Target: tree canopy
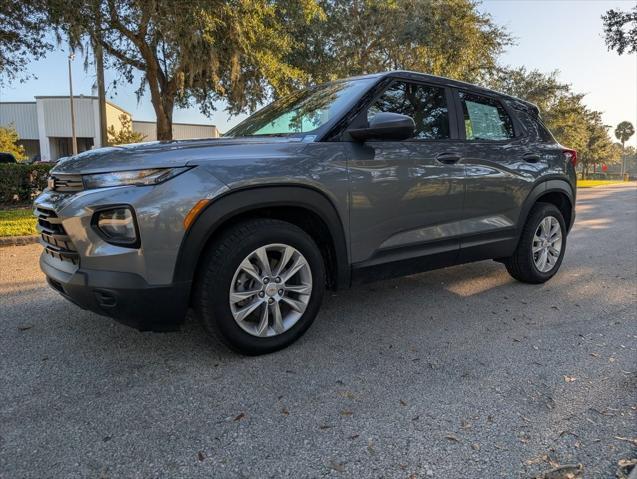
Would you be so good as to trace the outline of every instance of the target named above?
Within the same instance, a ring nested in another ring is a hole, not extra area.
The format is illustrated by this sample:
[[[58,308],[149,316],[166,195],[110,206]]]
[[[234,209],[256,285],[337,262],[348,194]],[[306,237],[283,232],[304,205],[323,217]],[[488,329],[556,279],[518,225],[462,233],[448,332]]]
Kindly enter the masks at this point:
[[[6,82],[11,82],[17,79],[22,79],[29,61],[44,56],[52,47],[51,43],[47,40],[45,34],[47,29],[45,9],[39,0],[31,1],[6,1],[0,2],[0,86]]]
[[[51,19],[62,34],[70,39],[72,44],[79,47],[87,37],[102,45],[108,59],[107,64],[119,72],[120,78],[130,83],[140,79],[136,94],[141,97],[147,88],[157,117],[157,139],[170,139],[173,110],[175,106],[186,107],[196,104],[205,115],[215,110],[215,101],[224,100],[230,113],[254,109],[272,94],[284,94],[305,77],[302,71],[285,61],[293,46],[286,22],[304,22],[321,13],[312,0],[295,1],[243,0],[191,0],[187,2],[130,0],[49,0]]]
[[[473,0],[231,0],[191,0],[187,2],[127,0],[48,0],[50,17],[60,33],[78,48],[87,38],[102,45],[108,59],[107,64],[118,71],[122,80],[129,82],[140,80],[137,90],[139,97],[148,89],[157,118],[157,135],[159,139],[171,139],[172,112],[175,106],[184,107],[196,105],[208,116],[215,110],[215,103],[222,100],[231,114],[255,110],[257,106],[301,86],[335,78],[391,69],[414,69],[476,82],[496,67],[497,57],[511,41],[510,36],[487,15],[479,12]]]
[[[18,161],[26,160],[27,158],[24,147],[18,143],[19,139],[19,135],[13,126],[9,125],[4,127],[0,126],[0,152],[11,153],[16,159]]]
[[[635,134],[635,129],[632,123],[628,121],[621,121],[617,126],[614,132],[616,138],[621,142],[622,146]]]
[[[610,9],[602,17],[606,44],[609,50],[616,50],[618,54],[628,53],[627,54],[637,53],[637,4],[630,11],[624,11]]]
[[[143,142],[146,136],[133,130],[131,118],[127,114],[122,114],[118,116],[121,126],[118,131],[113,124],[107,128],[108,144],[110,146]]]
[[[291,26],[296,46],[288,55],[290,63],[309,74],[310,80],[317,82],[361,74],[398,69],[420,71],[472,82],[481,81],[497,67],[497,59],[505,47],[512,44],[512,39],[505,29],[495,24],[489,15],[478,11],[477,2],[469,0],[319,0],[318,5],[326,15],[314,17],[308,25],[298,23]]]

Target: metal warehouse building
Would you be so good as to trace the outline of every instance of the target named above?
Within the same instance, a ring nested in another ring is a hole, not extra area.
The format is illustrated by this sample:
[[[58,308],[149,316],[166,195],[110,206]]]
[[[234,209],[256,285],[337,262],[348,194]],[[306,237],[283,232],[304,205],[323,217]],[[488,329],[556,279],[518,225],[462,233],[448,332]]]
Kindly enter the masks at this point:
[[[40,157],[42,161],[54,161],[62,157],[72,154],[70,102],[68,96],[37,96],[33,102],[0,102],[0,126],[14,126],[29,158]],[[73,96],[77,143],[79,152],[102,146],[100,142],[99,106],[97,96],[81,96]],[[129,113],[111,102],[106,102],[106,119],[107,127],[114,126],[116,131],[122,128],[121,115],[125,116],[131,120],[133,130],[146,136],[145,141],[156,141],[155,122],[135,121]],[[218,137],[219,133],[215,125],[173,123],[173,139]]]

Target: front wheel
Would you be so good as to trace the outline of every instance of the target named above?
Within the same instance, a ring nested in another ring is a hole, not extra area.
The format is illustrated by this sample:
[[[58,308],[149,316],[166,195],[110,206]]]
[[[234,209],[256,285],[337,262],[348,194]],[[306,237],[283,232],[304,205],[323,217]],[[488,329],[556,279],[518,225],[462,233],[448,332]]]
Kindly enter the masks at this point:
[[[551,204],[539,202],[535,205],[529,214],[528,218],[521,235],[517,248],[512,256],[504,260],[504,264],[512,277],[522,282],[536,284],[546,282],[557,273],[562,262],[566,246],[566,228],[562,213],[557,207]]]
[[[310,236],[295,225],[282,221],[270,219],[256,219],[235,225],[225,232],[211,246],[200,281],[196,307],[206,329],[236,351],[250,355],[265,354],[285,347],[300,337],[310,326],[318,312],[325,288],[325,269],[320,251]]]

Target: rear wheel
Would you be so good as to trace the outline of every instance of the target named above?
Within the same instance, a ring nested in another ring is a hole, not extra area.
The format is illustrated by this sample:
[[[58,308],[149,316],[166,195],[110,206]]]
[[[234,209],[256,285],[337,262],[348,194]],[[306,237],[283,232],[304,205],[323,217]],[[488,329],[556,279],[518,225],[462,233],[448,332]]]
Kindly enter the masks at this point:
[[[564,255],[566,244],[566,226],[560,210],[552,204],[539,202],[535,205],[529,215],[521,235],[519,243],[513,255],[505,259],[504,263],[511,276],[518,280],[523,282],[536,284],[545,282],[557,273],[561,264]]]
[[[239,224],[226,231],[211,247],[200,282],[196,306],[206,329],[233,349],[245,354],[255,355],[267,353],[283,348],[298,339],[310,326],[319,310],[325,286],[325,269],[320,251],[310,236],[295,225],[282,221],[270,219],[257,219]]]

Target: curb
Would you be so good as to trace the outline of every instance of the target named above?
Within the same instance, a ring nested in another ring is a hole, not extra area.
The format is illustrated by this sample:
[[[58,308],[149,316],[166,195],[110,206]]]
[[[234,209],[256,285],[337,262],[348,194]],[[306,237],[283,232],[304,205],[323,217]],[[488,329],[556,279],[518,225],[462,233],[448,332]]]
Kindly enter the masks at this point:
[[[0,247],[7,246],[17,246],[26,245],[30,244],[37,243],[40,237],[37,235],[30,235],[28,236],[18,236],[0,237]]]

